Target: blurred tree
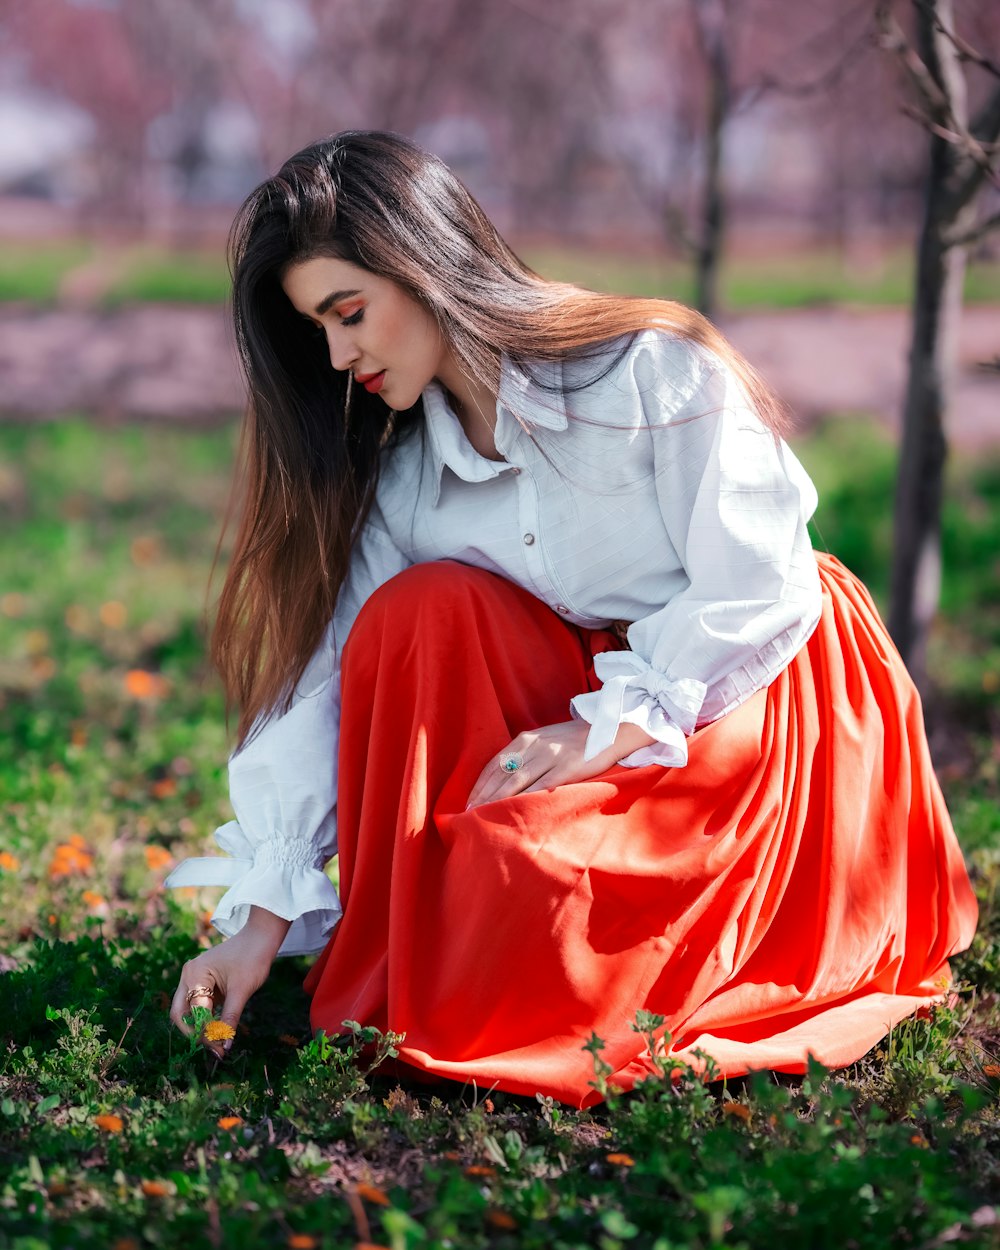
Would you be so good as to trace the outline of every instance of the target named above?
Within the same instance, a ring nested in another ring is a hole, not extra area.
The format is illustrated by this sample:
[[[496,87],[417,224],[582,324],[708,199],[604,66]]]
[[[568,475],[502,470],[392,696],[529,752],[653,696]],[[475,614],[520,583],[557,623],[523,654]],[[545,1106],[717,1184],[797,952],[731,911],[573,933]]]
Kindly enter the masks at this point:
[[[90,152],[90,169],[82,177],[81,214],[88,228],[141,226],[145,216],[148,170],[146,138],[149,125],[170,103],[173,87],[155,57],[141,6],[86,5],[65,0],[47,0],[46,5],[10,4],[4,15],[8,32],[28,61],[34,83],[83,109],[94,121],[95,139]]]
[[[734,166],[741,166],[744,185],[750,182],[751,158],[740,148],[737,127],[745,137],[747,113],[766,102],[771,116],[801,127],[803,117],[809,117],[808,151],[814,183],[835,179],[848,160],[844,125],[836,136],[842,161],[831,160],[815,133],[843,114],[842,101],[858,99],[857,82],[842,90],[851,70],[870,83],[870,64],[864,65],[864,52],[874,44],[869,0],[830,0],[825,6],[790,6],[780,0],[675,0],[660,7],[628,6],[616,41],[631,43],[630,57],[620,56],[609,112],[626,115],[641,141],[623,146],[623,158],[643,197],[662,222],[668,240],[692,261],[695,271],[695,304],[711,319],[718,314],[719,283]],[[865,162],[865,144],[857,143],[850,153],[857,182],[878,169],[877,162]],[[773,164],[791,166],[795,161],[780,135],[770,138]],[[659,59],[643,96],[636,91],[652,47]],[[851,131],[871,129],[855,110],[848,113]],[[825,215],[835,198],[828,194],[817,197]],[[658,151],[650,151],[650,129],[655,128]],[[782,191],[770,191],[771,205],[779,204]],[[769,127],[763,119],[756,128],[758,140]],[[758,185],[756,195],[767,197],[768,191]]]
[[[893,0],[878,0],[877,18],[884,46],[899,60],[916,103],[907,109],[929,132],[929,149],[912,318],[908,379],[903,416],[903,435],[895,504],[895,532],[889,629],[919,687],[926,686],[926,644],[940,594],[940,521],[947,442],[945,427],[968,247],[1000,226],[1000,212],[978,220],[983,189],[1000,185],[1000,84],[985,92],[977,81],[980,104],[974,115],[970,109],[967,67],[1000,80],[1000,60],[978,50],[958,33],[952,0],[911,0],[915,37],[912,41],[893,14]]]

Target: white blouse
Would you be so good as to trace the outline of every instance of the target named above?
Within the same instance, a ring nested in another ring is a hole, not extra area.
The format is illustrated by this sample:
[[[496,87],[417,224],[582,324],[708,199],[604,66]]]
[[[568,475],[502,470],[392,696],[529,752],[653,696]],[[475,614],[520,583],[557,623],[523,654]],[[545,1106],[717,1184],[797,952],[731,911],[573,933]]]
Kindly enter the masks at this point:
[[[228,764],[235,820],[215,832],[228,857],[186,859],[167,877],[167,886],[228,885],[211,919],[224,936],[239,932],[255,904],[293,922],[279,953],[289,955],[321,950],[342,912],[324,865],[335,853],[340,649],[363,603],[377,587],[413,563],[448,558],[493,571],[526,589],[568,620],[591,629],[629,620],[628,649],[595,657],[602,688],[573,698],[566,714],[589,722],[587,759],[611,745],[622,721],[639,725],[655,740],[621,763],[681,767],[687,762],[686,735],[735,708],[777,676],[804,644],[819,620],[821,591],[806,525],[817,504],[816,490],[791,450],[762,425],[732,372],[712,353],[666,332],[644,331],[620,360],[612,343],[602,363],[536,364],[528,372],[503,359],[494,438],[501,462],[477,454],[436,382],[423,392],[424,422],[385,456],[375,504],[358,539],[333,618],[295,693],[291,710],[270,720]],[[611,364],[609,373],[581,389],[573,389]]]

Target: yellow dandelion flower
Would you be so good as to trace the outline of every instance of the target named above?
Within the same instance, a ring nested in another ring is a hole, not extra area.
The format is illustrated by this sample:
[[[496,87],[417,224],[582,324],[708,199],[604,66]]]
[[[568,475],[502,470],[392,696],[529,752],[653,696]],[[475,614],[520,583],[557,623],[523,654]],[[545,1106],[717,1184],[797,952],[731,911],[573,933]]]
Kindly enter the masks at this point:
[[[205,1024],[203,1032],[203,1039],[212,1042],[232,1039],[236,1035],[233,1027],[221,1020],[211,1020]]]

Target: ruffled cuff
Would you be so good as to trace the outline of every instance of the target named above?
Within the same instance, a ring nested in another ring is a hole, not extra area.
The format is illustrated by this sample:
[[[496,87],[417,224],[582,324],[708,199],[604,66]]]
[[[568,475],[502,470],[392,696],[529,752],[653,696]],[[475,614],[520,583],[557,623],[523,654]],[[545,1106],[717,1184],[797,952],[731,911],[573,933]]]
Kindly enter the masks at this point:
[[[637,724],[654,739],[653,743],[634,752],[619,762],[634,767],[655,763],[670,767],[682,767],[688,762],[686,736],[693,733],[707,693],[707,684],[693,678],[672,679],[652,668],[631,650],[600,653],[594,659],[595,671],[603,683],[601,690],[575,696],[570,705],[573,715],[592,724],[583,755],[587,761],[614,744],[621,723]]]
[[[210,920],[223,937],[233,936],[245,926],[253,904],[293,922],[277,955],[288,956],[314,953],[324,948],[342,912],[337,892],[317,861],[315,849],[303,840],[276,836],[254,847],[236,820],[216,830],[216,841],[230,856],[189,858],[178,865],[163,882],[169,888],[229,885]]]

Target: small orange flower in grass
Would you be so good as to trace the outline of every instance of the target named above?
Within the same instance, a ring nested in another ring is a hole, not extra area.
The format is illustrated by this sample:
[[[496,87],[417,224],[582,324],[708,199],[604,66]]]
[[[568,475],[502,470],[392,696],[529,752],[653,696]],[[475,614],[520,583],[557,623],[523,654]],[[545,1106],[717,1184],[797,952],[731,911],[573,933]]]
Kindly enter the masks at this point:
[[[751,1115],[751,1111],[749,1107],[744,1104],[734,1101],[724,1103],[722,1109],[724,1114],[730,1117],[737,1118],[744,1122],[749,1122]]]
[[[144,850],[147,866],[153,872],[159,871],[173,864],[173,857],[165,848],[155,845],[146,845]]]
[[[82,894],[82,900],[92,912],[99,912],[107,909],[107,903],[103,896],[95,891],[85,890]]]
[[[15,856],[3,850],[0,854],[0,868],[4,871],[13,873],[19,871],[20,867],[20,862]]]
[[[1000,1064],[994,1063],[989,1063],[984,1065],[982,1070],[984,1075],[990,1078],[1000,1078]]]
[[[122,1237],[115,1240],[111,1246],[111,1250],[139,1250],[139,1243],[136,1239],[129,1237]]]
[[[115,629],[120,629],[124,627],[127,617],[127,611],[124,605],[118,601],[109,601],[101,605],[98,614],[101,624],[108,628]]]
[[[174,778],[167,776],[154,781],[150,787],[150,793],[153,798],[162,799],[173,797],[177,792],[177,783]]]
[[[18,618],[23,616],[27,605],[27,601],[24,595],[18,592],[11,592],[0,596],[0,613],[10,618]]]
[[[509,1230],[514,1230],[518,1227],[517,1222],[512,1216],[505,1212],[498,1210],[491,1210],[486,1217],[487,1222],[498,1229]]]
[[[385,1192],[378,1187],[364,1182],[359,1182],[355,1188],[355,1192],[364,1199],[377,1205],[383,1206],[387,1206],[391,1205],[391,1201]]]
[[[108,1133],[117,1134],[122,1132],[124,1127],[124,1122],[120,1116],[113,1114],[103,1114],[95,1117],[94,1122],[101,1130]]]
[[[79,633],[86,631],[90,621],[90,614],[83,605],[73,604],[66,608],[64,617],[67,628],[74,632]]]
[[[142,535],[135,538],[130,545],[130,553],[133,563],[139,566],[146,566],[157,562],[162,557],[162,543],[158,535]]]
[[[910,1144],[914,1146],[926,1149],[929,1148],[929,1144],[922,1134],[917,1133],[911,1136],[910,1140]]]
[[[244,1122],[240,1116],[226,1116],[218,1119],[217,1126],[225,1131],[231,1131]]]
[[[468,1177],[473,1178],[486,1178],[495,1177],[497,1173],[495,1167],[488,1165],[474,1165],[467,1166],[464,1170],[464,1174]]]
[[[210,1020],[205,1024],[202,1035],[203,1040],[212,1042],[230,1040],[236,1036],[235,1029],[226,1022],[219,1020]]]
[[[278,1041],[290,1047],[298,1047],[300,1044],[300,1039],[289,1034],[282,1034],[278,1036]]]
[[[48,656],[36,656],[31,659],[30,664],[32,675],[40,682],[48,681],[56,674],[57,668],[54,660]]]
[[[48,868],[48,875],[53,880],[76,875],[89,875],[93,868],[93,859],[79,835],[73,835],[68,841],[57,845]]]
[[[124,681],[126,692],[134,698],[141,699],[152,699],[162,697],[169,691],[169,683],[161,675],[138,669],[127,671]]]
[[[630,1155],[620,1152],[613,1152],[606,1155],[606,1161],[614,1166],[622,1166],[627,1168],[635,1166],[635,1161]]]
[[[286,1244],[290,1250],[314,1250],[319,1244],[318,1240],[312,1235],[303,1233],[294,1233],[289,1235]]]
[[[169,1195],[172,1191],[172,1187],[162,1181],[148,1180],[143,1180],[141,1183],[141,1189],[143,1194],[148,1197],[164,1197]]]

